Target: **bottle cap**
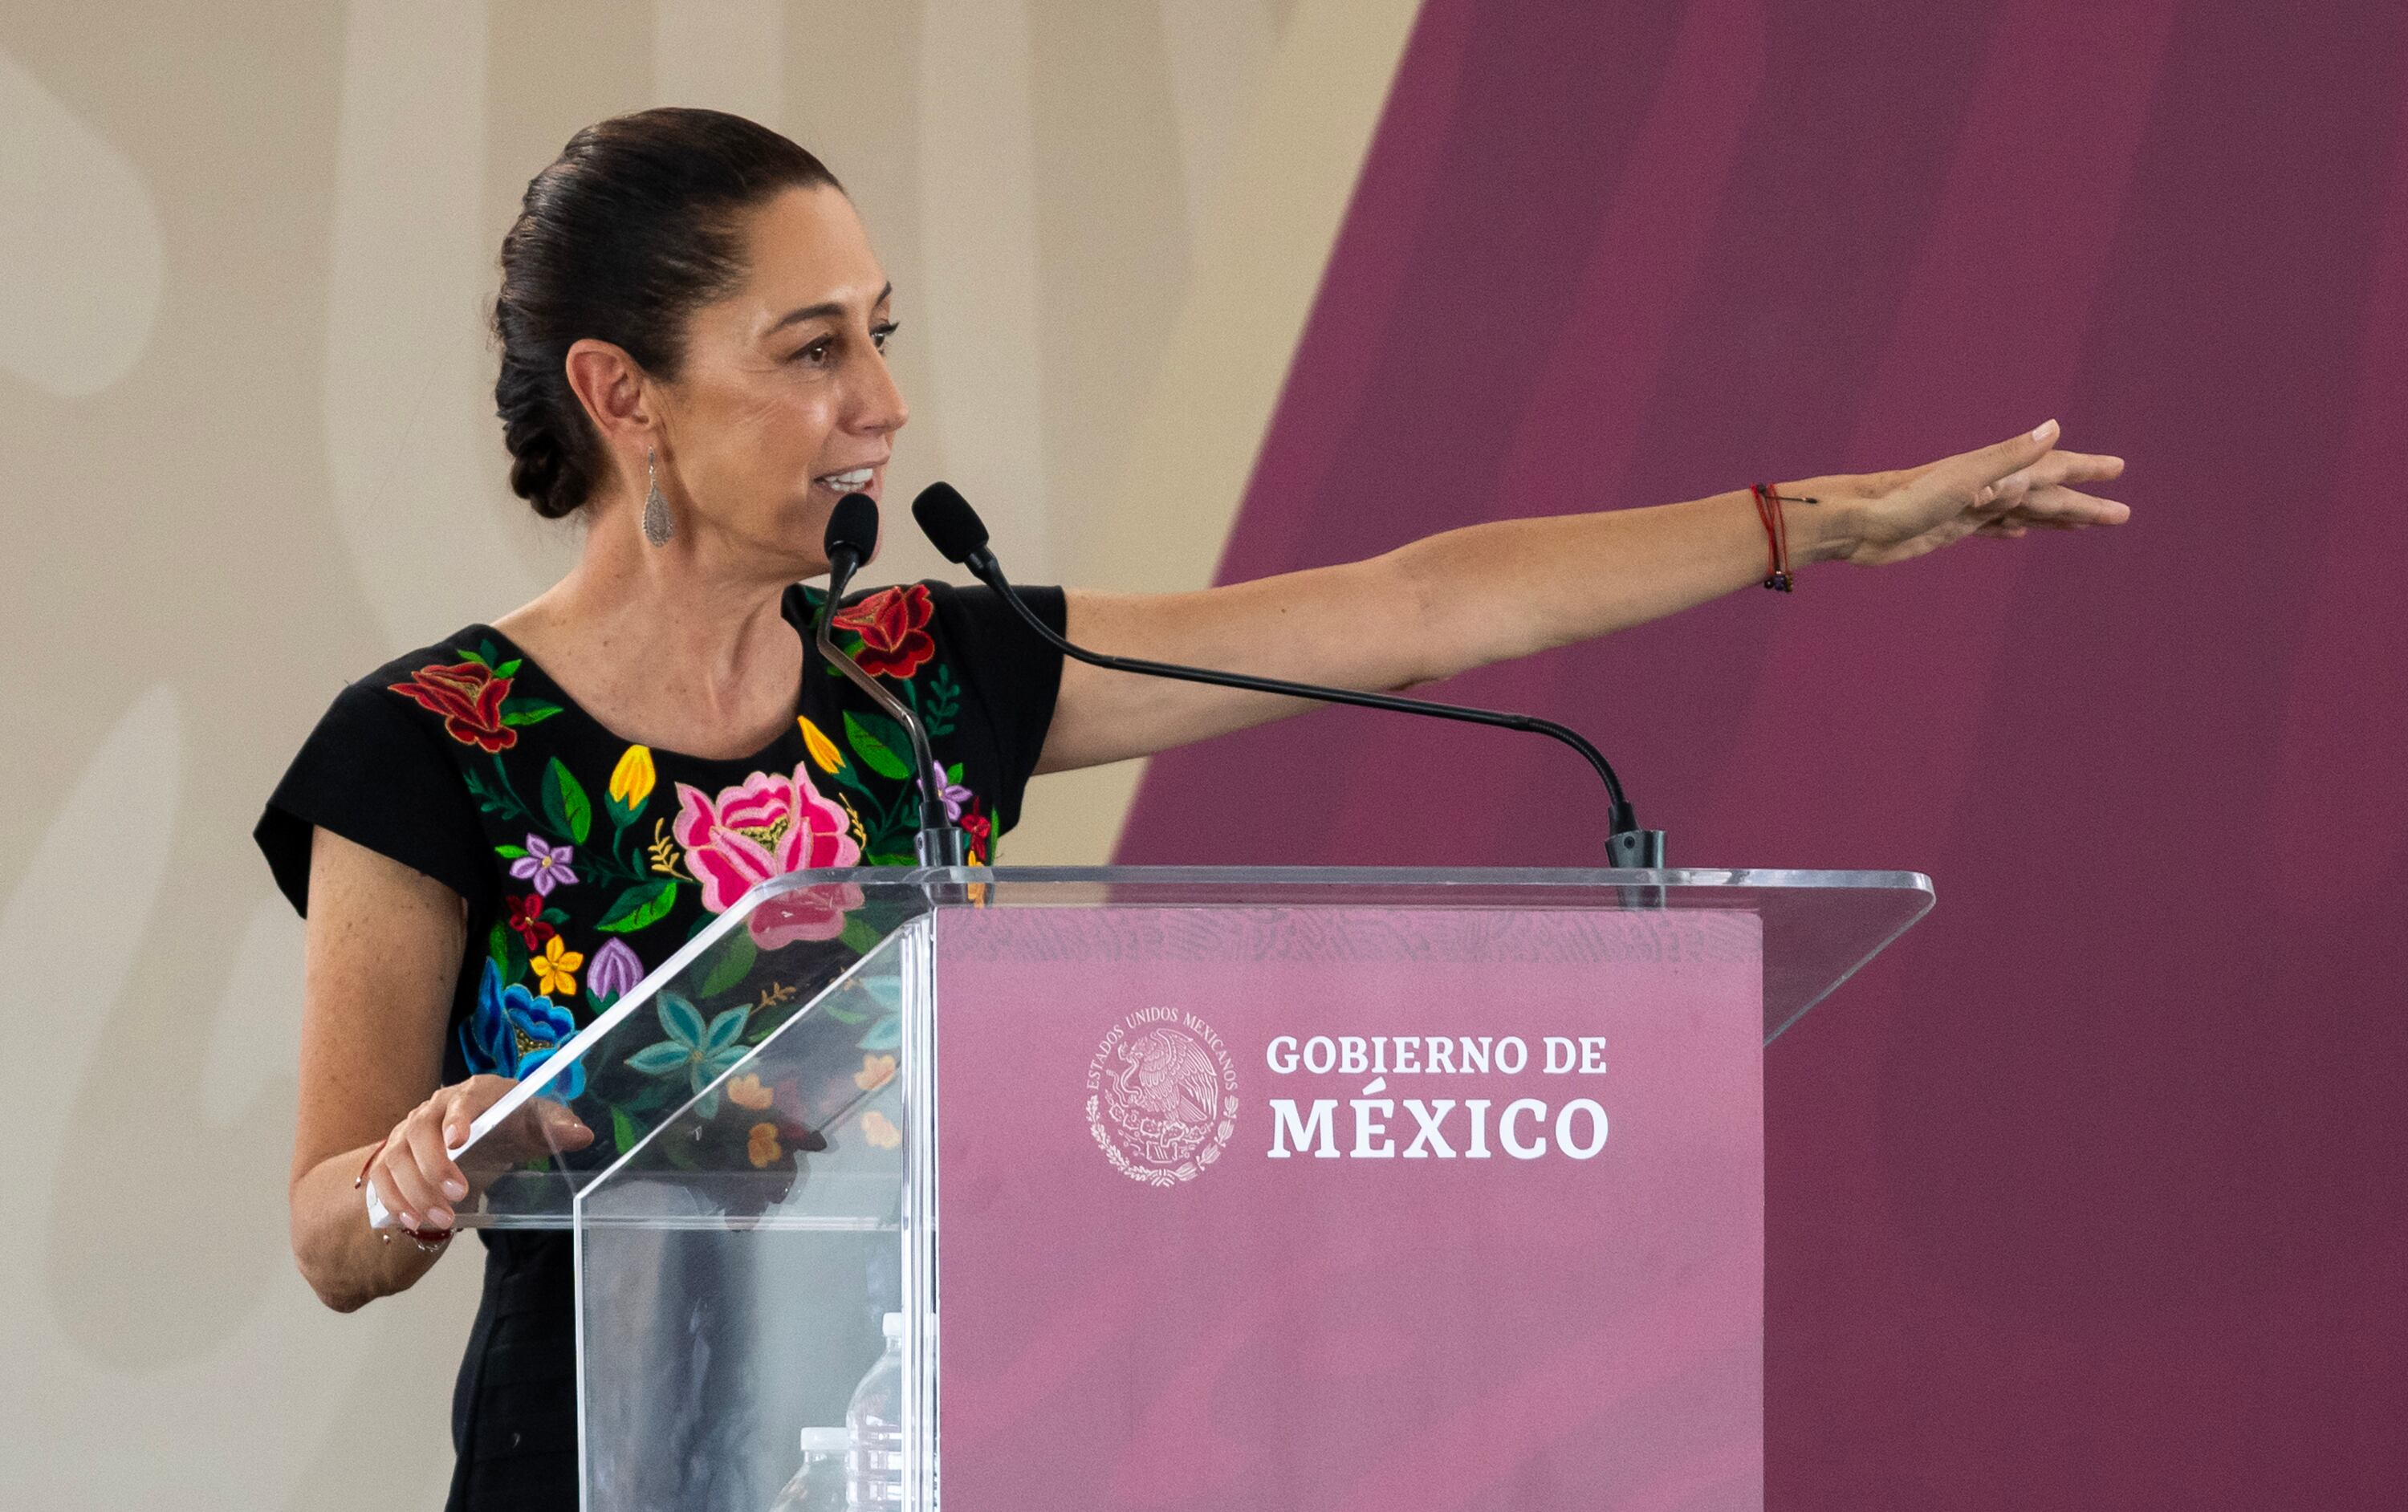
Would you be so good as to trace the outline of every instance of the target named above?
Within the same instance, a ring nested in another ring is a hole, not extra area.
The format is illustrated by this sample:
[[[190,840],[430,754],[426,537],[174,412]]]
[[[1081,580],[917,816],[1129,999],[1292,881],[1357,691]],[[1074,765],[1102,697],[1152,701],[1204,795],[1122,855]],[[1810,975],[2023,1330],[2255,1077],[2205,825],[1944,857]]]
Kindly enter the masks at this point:
[[[843,1455],[849,1451],[851,1445],[849,1430],[841,1427],[805,1427],[800,1432],[800,1450],[807,1455]]]
[[[904,1334],[904,1315],[899,1312],[890,1312],[883,1315],[882,1320],[882,1331],[884,1339],[890,1342],[901,1340]]]

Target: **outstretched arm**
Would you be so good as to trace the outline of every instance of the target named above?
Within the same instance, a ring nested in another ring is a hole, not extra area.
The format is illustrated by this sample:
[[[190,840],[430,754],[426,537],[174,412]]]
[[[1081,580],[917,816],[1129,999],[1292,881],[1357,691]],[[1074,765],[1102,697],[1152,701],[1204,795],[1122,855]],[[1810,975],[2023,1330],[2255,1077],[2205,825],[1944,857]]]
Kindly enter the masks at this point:
[[[1399,690],[1643,623],[1763,579],[1768,540],[1748,491],[1659,506],[1494,522],[1432,535],[1371,560],[1186,593],[1155,595],[1069,594],[1068,635],[1096,650],[1357,689]],[[1873,566],[1921,556],[1971,534],[2015,537],[2033,528],[2070,530],[2125,521],[2126,506],[2080,492],[2080,486],[2118,477],[2121,459],[2056,449],[2055,421],[1996,445],[1899,472],[1813,478],[1778,484],[1783,495],[1820,501],[1785,509],[1791,562],[1849,561]],[[1068,663],[1039,771],[1065,770],[1152,753],[1311,707],[1295,700],[1139,677]]]

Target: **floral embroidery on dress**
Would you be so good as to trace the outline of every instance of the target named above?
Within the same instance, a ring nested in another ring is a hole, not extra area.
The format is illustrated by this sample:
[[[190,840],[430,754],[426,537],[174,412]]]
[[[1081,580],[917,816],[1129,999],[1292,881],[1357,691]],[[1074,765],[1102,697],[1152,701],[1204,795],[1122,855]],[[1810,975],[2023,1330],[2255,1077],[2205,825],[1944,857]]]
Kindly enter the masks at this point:
[[[847,649],[863,670],[874,676],[908,678],[935,655],[935,643],[927,629],[934,609],[925,584],[916,583],[881,590],[837,612],[830,621],[831,629],[855,633],[860,646]]]
[[[495,1074],[521,1080],[532,1073],[575,1033],[578,1026],[571,1011],[514,983],[505,986],[497,964],[489,959],[484,964],[475,1011],[461,1027],[462,1047],[471,1074]],[[555,1095],[568,1099],[583,1094],[586,1069],[580,1064],[570,1067],[556,1085]]]
[[[823,797],[800,765],[788,777],[755,772],[741,786],[723,788],[714,799],[684,782],[676,786],[680,808],[672,832],[685,850],[685,864],[701,885],[703,906],[713,913],[724,912],[761,881],[799,869],[854,865],[861,856],[843,806]]]
[[[473,1004],[458,1023],[453,1044],[467,1071],[524,1077],[762,882],[796,870],[912,863],[920,801],[910,741],[901,725],[822,663],[792,730],[748,765],[702,761],[617,739],[586,716],[526,734],[575,706],[518,652],[480,627],[378,681],[436,719],[482,823],[500,886],[475,965]],[[617,1063],[566,1067],[548,1095],[579,1100],[609,1147],[624,1152],[658,1119],[699,1093],[707,1120],[726,1103],[731,1134],[764,1169],[824,1146],[799,1109],[828,1091],[729,1073],[781,1023],[799,970],[867,949],[881,934],[859,918],[866,892],[848,882],[789,889],[765,900],[642,1013],[659,1020],[664,1038]],[[837,612],[841,646],[916,713],[933,743],[958,738],[966,693],[937,636],[931,589],[914,583],[872,593]],[[838,1076],[844,1098],[891,1096],[900,1034],[893,1015],[829,1008],[827,1024],[857,1040],[861,1071]],[[962,759],[945,759],[941,794],[947,818],[966,831],[974,865],[992,858],[994,795],[976,787]],[[900,1129],[873,1108],[858,1126],[877,1148],[895,1148]],[[776,951],[817,952],[771,965]]]
[[[494,666],[495,650],[489,641],[475,650],[458,650],[459,662],[419,668],[408,680],[389,687],[443,718],[445,732],[454,740],[494,753],[512,748],[519,741],[518,730],[561,713],[561,706],[511,696],[513,678],[523,663],[515,658]]]

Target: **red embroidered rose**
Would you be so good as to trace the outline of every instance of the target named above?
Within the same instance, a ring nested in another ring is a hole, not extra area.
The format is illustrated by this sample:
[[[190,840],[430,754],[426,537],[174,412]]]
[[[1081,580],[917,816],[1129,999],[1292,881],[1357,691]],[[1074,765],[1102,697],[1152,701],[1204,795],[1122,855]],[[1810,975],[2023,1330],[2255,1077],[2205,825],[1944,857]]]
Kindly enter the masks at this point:
[[[545,899],[538,893],[531,892],[523,897],[505,900],[508,906],[507,925],[523,938],[530,951],[539,950],[547,940],[555,936],[557,932],[552,925],[541,918],[546,906]]]
[[[925,584],[916,583],[900,587],[883,589],[834,615],[832,626],[858,633],[864,643],[854,658],[864,670],[875,676],[908,678],[934,655],[934,643],[926,629],[933,609]]]
[[[390,685],[390,690],[409,697],[425,708],[443,717],[445,730],[454,739],[494,753],[512,747],[518,739],[517,731],[502,723],[501,706],[509,692],[511,678],[494,677],[490,668],[475,661],[420,668],[408,682]]]

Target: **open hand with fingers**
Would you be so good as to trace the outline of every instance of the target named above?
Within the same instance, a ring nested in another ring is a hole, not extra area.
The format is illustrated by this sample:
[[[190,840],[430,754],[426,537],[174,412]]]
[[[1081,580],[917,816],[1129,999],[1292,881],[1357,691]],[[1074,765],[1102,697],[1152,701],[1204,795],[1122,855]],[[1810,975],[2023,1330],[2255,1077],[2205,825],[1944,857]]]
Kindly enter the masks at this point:
[[[2015,538],[2031,529],[2070,530],[2125,523],[2131,512],[2125,504],[2082,492],[2082,486],[2114,479],[2125,469],[2122,458],[2058,449],[2059,427],[2054,420],[2006,441],[1909,469],[1872,474],[1824,477],[1778,485],[1784,496],[1814,498],[1816,506],[1788,515],[1793,530],[1813,515],[1817,556],[1878,566],[1921,556],[1971,535]]]

